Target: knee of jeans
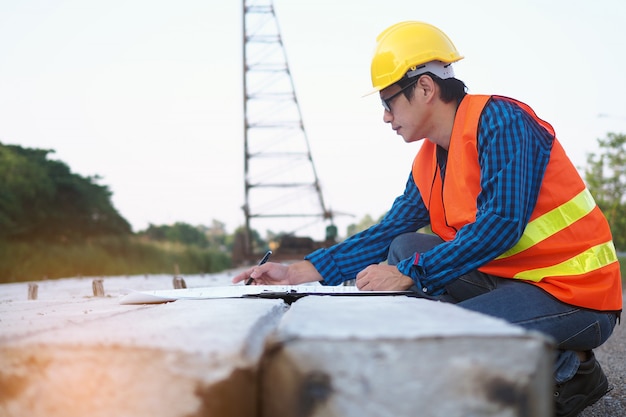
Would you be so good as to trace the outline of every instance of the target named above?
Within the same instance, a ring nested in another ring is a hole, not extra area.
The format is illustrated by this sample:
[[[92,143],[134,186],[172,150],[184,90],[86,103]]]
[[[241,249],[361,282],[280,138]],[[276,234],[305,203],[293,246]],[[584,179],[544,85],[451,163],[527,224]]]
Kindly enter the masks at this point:
[[[438,236],[421,233],[414,232],[402,234],[394,238],[390,245],[388,257],[388,264],[395,264],[402,260],[407,258],[418,252],[423,252],[429,250],[443,242]]]
[[[393,265],[397,264],[401,260],[413,255],[411,254],[415,252],[409,253],[409,247],[412,246],[407,243],[410,239],[406,234],[398,236],[392,240],[389,249],[388,259],[388,263]]]

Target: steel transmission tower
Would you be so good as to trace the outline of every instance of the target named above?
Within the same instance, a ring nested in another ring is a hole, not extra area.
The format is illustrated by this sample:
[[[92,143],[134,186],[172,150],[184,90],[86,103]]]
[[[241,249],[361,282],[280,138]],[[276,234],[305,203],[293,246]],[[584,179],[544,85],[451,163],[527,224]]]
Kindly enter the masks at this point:
[[[244,159],[245,202],[244,207],[246,235],[244,244],[246,254],[251,255],[258,249],[253,247],[251,231],[255,230],[263,235],[269,230],[275,233],[304,234],[322,231],[323,221],[331,221],[330,231],[333,227],[331,211],[326,208],[305,130],[272,0],[243,0],[243,77],[244,111]]]

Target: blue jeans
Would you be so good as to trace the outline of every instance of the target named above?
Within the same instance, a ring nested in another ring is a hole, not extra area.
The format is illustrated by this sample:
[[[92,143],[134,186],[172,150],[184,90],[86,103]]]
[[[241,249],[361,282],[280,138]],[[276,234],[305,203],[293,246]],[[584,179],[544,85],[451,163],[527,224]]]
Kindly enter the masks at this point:
[[[597,311],[581,308],[563,303],[539,287],[519,280],[498,277],[475,270],[458,278],[446,287],[446,293],[437,297],[429,297],[440,301],[454,303],[464,308],[500,318],[526,329],[538,331],[551,337],[556,343],[558,355],[555,364],[555,383],[562,383],[572,378],[578,369],[580,361],[575,351],[590,351],[605,342],[613,332],[617,317],[615,313]],[[391,244],[388,259],[389,264],[394,265],[418,252],[424,252],[443,242],[438,236],[419,233],[409,233],[397,237]]]

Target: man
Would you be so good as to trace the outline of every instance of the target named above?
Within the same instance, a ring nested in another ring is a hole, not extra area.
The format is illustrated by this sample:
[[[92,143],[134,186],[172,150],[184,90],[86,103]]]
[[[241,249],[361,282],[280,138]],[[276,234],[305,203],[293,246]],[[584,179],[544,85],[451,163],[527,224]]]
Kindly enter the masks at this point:
[[[455,78],[452,63],[463,58],[446,35],[437,28],[421,22],[401,22],[380,33],[371,68],[373,86],[379,93],[384,109],[384,121],[408,143],[423,140],[403,194],[397,198],[380,223],[328,249],[320,249],[306,256],[304,261],[288,265],[270,263],[248,269],[233,279],[235,283],[251,277],[258,284],[297,284],[314,281],[333,286],[354,278],[360,290],[415,290],[422,296],[452,303],[550,335],[557,342],[558,356],[555,366],[555,407],[557,416],[574,416],[608,392],[608,382],[591,350],[605,342],[611,334],[622,308],[621,276],[609,226],[547,122],[539,119],[527,105],[507,97],[467,95],[465,83]],[[416,232],[429,224],[435,235]]]

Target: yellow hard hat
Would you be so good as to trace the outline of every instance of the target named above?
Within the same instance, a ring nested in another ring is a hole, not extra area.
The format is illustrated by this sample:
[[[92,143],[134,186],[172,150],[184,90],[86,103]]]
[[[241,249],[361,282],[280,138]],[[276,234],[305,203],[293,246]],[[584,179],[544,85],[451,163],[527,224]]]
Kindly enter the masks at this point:
[[[371,65],[371,73],[372,83],[375,91],[379,91],[398,81],[408,72],[413,71],[409,76],[414,76],[429,71],[443,78],[455,77],[450,64],[464,58],[458,52],[449,38],[441,30],[429,24],[417,21],[406,21],[392,25],[381,33],[377,38],[377,43]]]

